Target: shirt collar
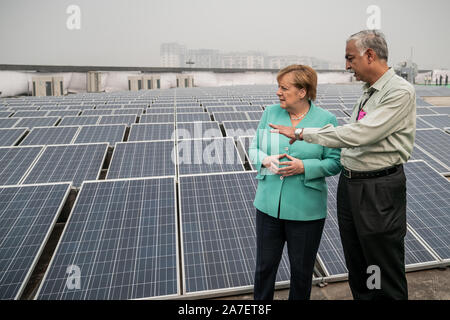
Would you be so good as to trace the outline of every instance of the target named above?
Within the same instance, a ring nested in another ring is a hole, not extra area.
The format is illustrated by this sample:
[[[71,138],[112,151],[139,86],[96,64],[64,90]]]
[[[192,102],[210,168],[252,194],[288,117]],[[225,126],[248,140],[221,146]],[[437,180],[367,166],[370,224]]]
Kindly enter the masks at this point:
[[[370,86],[366,83],[363,87],[364,91],[366,92],[374,90],[379,91],[384,87],[384,86],[395,74],[394,70],[391,68],[390,68],[371,86]]]

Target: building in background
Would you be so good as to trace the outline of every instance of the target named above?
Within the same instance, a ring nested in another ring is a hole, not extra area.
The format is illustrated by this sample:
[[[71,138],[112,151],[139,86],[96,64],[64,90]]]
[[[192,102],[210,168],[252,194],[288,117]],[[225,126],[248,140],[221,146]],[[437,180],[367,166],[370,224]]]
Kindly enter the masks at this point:
[[[161,67],[187,67],[206,68],[261,69],[265,68],[274,69],[280,69],[292,64],[303,64],[308,65],[316,69],[330,69],[330,62],[312,57],[288,55],[289,56],[269,56],[262,52],[257,51],[237,52],[219,52],[218,50],[206,49],[188,49],[184,46],[177,43],[163,43],[161,46]]]
[[[32,78],[32,96],[59,96],[64,95],[63,77],[55,76],[37,76]]]

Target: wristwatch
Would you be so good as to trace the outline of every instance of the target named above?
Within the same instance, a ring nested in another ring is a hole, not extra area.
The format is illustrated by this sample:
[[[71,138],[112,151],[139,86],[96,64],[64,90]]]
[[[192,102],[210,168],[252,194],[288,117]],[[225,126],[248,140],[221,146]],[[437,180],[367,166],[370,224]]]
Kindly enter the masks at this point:
[[[304,129],[305,128],[296,128],[294,132],[294,133],[296,140],[304,140],[300,138],[300,136],[302,133]]]

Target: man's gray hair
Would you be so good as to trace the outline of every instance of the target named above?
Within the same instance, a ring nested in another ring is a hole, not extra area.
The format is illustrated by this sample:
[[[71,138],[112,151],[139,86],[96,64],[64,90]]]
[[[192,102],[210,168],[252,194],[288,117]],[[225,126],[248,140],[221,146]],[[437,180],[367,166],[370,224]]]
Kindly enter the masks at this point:
[[[388,49],[384,34],[382,32],[375,30],[364,30],[352,35],[348,38],[347,42],[355,40],[355,44],[361,55],[363,55],[366,50],[370,48],[374,51],[381,60],[388,61]]]

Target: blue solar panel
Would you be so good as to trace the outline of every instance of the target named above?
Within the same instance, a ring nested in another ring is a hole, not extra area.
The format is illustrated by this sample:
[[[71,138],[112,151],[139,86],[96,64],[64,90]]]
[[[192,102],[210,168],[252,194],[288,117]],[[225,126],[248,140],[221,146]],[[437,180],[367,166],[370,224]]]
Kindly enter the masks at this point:
[[[106,116],[101,116],[100,120],[99,120],[98,124],[125,124],[129,126],[134,123],[136,123],[137,116],[135,115],[108,115]]]
[[[203,138],[222,137],[222,133],[218,123],[214,121],[210,121],[206,122],[202,122],[182,123],[177,123],[177,135],[178,139],[192,139]]]
[[[77,136],[73,144],[87,143],[108,142],[112,147],[115,143],[123,141],[126,129],[126,125],[105,125],[83,126],[81,127]]]
[[[68,127],[34,127],[31,131],[20,144],[21,146],[26,145],[45,145],[68,144],[72,143],[78,131],[79,127]]]
[[[112,157],[107,176],[108,179],[124,178],[145,177],[168,176],[175,176],[175,145],[174,141],[152,141],[148,142],[137,142],[117,143]]]
[[[446,114],[441,114],[443,115],[432,115],[422,116],[421,119],[426,122],[437,128],[442,128],[449,127],[450,125],[450,116]]]
[[[260,121],[224,121],[223,124],[225,131],[227,137],[232,137],[236,138],[240,136],[254,136],[256,132],[259,122]]]
[[[178,153],[178,171],[180,175],[203,173],[241,171],[245,170],[232,138],[213,138],[211,139],[204,139],[182,140],[178,141],[177,147]]]
[[[60,118],[58,117],[35,117],[31,118],[21,118],[15,125],[15,127],[29,127],[27,128],[39,127],[54,126]]]
[[[179,295],[177,242],[176,195],[174,178],[161,178],[159,179],[141,179],[92,182],[83,184],[60,241],[37,295],[37,299],[133,299]],[[68,277],[67,270],[68,266],[77,266],[80,271],[80,286],[67,286]]]
[[[21,119],[7,118],[0,118],[0,128],[11,128],[15,126],[15,124],[19,122],[20,120]]]
[[[405,170],[407,178],[407,183],[408,223],[414,230],[437,254],[441,258],[448,261],[450,260],[450,218],[449,214],[450,210],[450,182],[445,178],[435,171],[426,163],[421,160],[416,162],[410,162],[405,166]]]
[[[448,168],[450,168],[450,135],[441,130],[435,129],[429,130],[417,130],[415,138],[415,144],[435,158],[439,160],[442,164]]]
[[[93,180],[98,179],[105,158],[108,145],[105,143],[97,144],[82,144],[54,146],[47,146],[38,160],[33,166],[31,170],[26,176],[24,182],[28,184],[35,183],[56,182],[73,181],[74,186],[79,187],[84,180]]]
[[[164,114],[145,114],[140,117],[140,123],[172,123],[175,121],[175,117],[174,113],[168,113]]]
[[[251,288],[254,282],[254,270],[256,263],[255,209],[253,205],[257,182],[254,178],[256,172],[245,172],[241,173],[202,175],[180,177],[179,183],[180,209],[182,243],[182,262],[184,273],[184,293],[191,294],[217,290],[233,290],[245,288]],[[289,262],[284,253],[277,275],[277,282],[289,280]]]
[[[68,195],[70,190],[70,184],[51,184],[45,185],[0,187],[0,228],[0,299],[19,299],[39,257]]]
[[[410,160],[423,160],[425,161],[432,167],[437,171],[442,174],[446,174],[450,173],[450,168],[449,168],[443,164],[437,159],[432,156],[428,153],[419,147],[419,146],[415,145],[413,151],[411,155]]]
[[[0,146],[12,146],[16,144],[22,137],[27,131],[27,129],[23,128],[15,128],[1,129],[0,127]]]
[[[213,112],[213,116],[214,120],[219,122],[228,121],[248,120],[249,120],[245,112]]]
[[[23,177],[32,165],[44,147],[38,146],[35,147],[6,147],[0,148],[0,185],[10,185],[19,184]]]
[[[179,113],[179,111],[178,110],[176,116],[177,122],[185,122],[204,121],[210,121],[211,119],[209,114],[205,112],[199,113],[200,112],[192,113]]]
[[[67,117],[63,117],[62,121],[57,125],[60,126],[72,126],[77,125],[75,126],[82,125],[93,125],[97,124],[100,118],[100,116],[65,116]]]
[[[132,124],[130,132],[128,139],[128,141],[139,141],[162,140],[170,140],[175,139],[175,125],[172,123],[152,123],[148,124]]]

